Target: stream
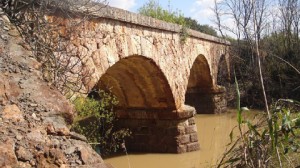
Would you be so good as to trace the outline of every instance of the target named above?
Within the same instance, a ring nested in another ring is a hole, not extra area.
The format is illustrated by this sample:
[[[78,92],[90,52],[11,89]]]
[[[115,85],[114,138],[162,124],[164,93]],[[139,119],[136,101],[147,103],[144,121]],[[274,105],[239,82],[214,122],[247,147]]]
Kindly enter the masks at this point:
[[[133,153],[129,153],[126,157],[126,154],[109,158],[104,159],[106,163],[109,163],[115,167],[113,168],[199,168],[214,167],[218,160],[219,160],[226,149],[227,145],[230,141],[229,135],[231,131],[237,124],[236,117],[236,113],[234,109],[229,109],[228,112],[221,114],[199,114],[195,115],[198,132],[198,138],[200,145],[200,150],[198,151],[181,154],[167,154]],[[256,114],[260,111],[254,110],[247,112],[252,116],[254,116],[250,114]]]

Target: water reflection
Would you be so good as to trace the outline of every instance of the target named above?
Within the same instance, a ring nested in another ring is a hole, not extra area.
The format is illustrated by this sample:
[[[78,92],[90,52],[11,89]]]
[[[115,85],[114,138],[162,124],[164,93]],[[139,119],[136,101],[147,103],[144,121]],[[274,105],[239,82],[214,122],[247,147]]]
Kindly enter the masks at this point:
[[[111,158],[105,159],[105,162],[112,164],[116,168],[199,168],[214,167],[226,148],[226,146],[230,141],[229,135],[232,129],[236,124],[236,117],[234,110],[230,110],[228,113],[224,114],[213,115],[207,114],[201,114],[196,116],[196,122],[198,130],[198,137],[200,145],[200,150],[198,151],[182,154],[133,154],[129,153],[128,158],[125,155]],[[129,158],[130,167],[128,163]],[[256,111],[253,113],[257,113]]]

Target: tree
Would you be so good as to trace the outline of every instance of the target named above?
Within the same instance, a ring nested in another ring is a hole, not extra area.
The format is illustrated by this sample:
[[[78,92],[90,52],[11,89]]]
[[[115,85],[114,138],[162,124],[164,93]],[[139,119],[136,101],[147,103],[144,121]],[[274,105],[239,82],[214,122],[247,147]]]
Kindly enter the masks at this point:
[[[217,33],[214,28],[208,25],[203,25],[199,24],[196,20],[189,17],[185,18],[186,25],[191,29],[208,34],[214,36],[218,36]]]
[[[237,56],[243,63],[236,63],[234,68],[237,74],[244,77],[242,82],[247,93],[255,91],[259,89],[262,95],[260,101],[264,103],[264,107],[266,111],[266,118],[263,118],[261,124],[254,124],[250,121],[243,121],[241,118],[241,112],[239,94],[238,81],[236,78],[236,82],[238,97],[238,121],[239,127],[244,124],[248,126],[249,131],[244,131],[239,128],[240,136],[238,140],[241,145],[234,144],[230,151],[226,155],[230,153],[237,156],[231,156],[227,161],[231,164],[236,164],[242,167],[267,167],[273,162],[278,162],[278,166],[282,167],[283,165],[281,156],[287,152],[288,138],[296,135],[289,135],[290,130],[299,128],[297,123],[298,117],[292,120],[290,115],[291,109],[281,105],[277,102],[284,102],[295,103],[297,107],[299,102],[287,99],[280,99],[276,101],[270,111],[270,98],[280,98],[280,96],[275,96],[271,94],[270,90],[275,89],[274,84],[280,82],[280,86],[285,82],[299,81],[299,70],[293,64],[298,65],[299,57],[295,56],[295,52],[299,46],[295,45],[290,41],[298,41],[299,37],[294,35],[293,31],[297,29],[297,26],[292,27],[292,23],[296,25],[297,22],[292,22],[293,18],[298,18],[294,8],[297,1],[278,1],[281,12],[280,17],[276,18],[276,13],[272,13],[272,5],[276,5],[275,1],[259,0],[225,0],[219,3],[215,0],[215,12],[219,29],[225,28],[235,34],[237,38],[237,43],[233,45],[233,50]],[[230,17],[235,23],[235,27],[228,27],[221,25],[222,18]],[[275,23],[273,30],[267,29],[272,23],[272,16],[274,20],[282,20],[282,25]],[[289,76],[291,69],[297,77],[290,76],[290,79],[282,77]],[[291,139],[290,143],[298,143]],[[287,161],[288,166],[291,162]],[[288,127],[288,131],[284,130]],[[278,30],[278,27],[283,29]],[[294,49],[293,45],[297,46]],[[295,124],[295,127],[290,125]],[[289,67],[287,69],[282,67]],[[280,31],[279,35],[277,31]]]
[[[149,0],[148,2],[144,4],[141,8],[138,9],[138,12],[143,15],[159,19],[164,21],[181,25],[186,25],[186,23],[183,15],[179,10],[173,11],[171,9],[167,10],[162,8],[158,2],[154,0]]]

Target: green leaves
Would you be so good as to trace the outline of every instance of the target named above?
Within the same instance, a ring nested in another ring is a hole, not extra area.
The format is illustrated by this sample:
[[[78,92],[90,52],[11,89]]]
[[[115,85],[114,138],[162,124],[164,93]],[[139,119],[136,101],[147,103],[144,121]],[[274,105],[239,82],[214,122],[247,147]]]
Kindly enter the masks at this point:
[[[237,110],[237,120],[240,128],[240,124],[242,124],[242,113],[241,115],[242,112],[240,106],[240,94],[238,82],[236,76],[235,77],[235,81],[237,96],[237,108],[236,106]]]
[[[179,10],[174,11],[170,10],[163,9],[156,0],[150,0],[140,8],[139,7],[138,11],[140,14],[154,18],[156,18],[160,20],[164,20],[164,21],[181,25],[186,25],[186,22],[184,17],[181,11]]]
[[[75,108],[77,112],[77,116],[75,119],[71,129],[78,133],[86,136],[89,142],[93,144],[92,146],[98,151],[100,151],[102,155],[105,155],[115,151],[118,149],[124,138],[130,135],[130,131],[127,129],[117,129],[113,126],[116,120],[115,114],[113,108],[118,102],[115,97],[110,93],[105,92],[101,90],[97,91],[99,99],[87,98],[77,98],[74,102]]]

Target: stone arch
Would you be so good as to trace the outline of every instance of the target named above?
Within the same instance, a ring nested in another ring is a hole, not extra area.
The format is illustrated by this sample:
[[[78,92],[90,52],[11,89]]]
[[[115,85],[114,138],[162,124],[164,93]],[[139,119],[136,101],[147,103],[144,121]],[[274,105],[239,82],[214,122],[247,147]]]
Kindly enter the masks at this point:
[[[141,56],[134,55],[122,59],[117,62],[106,71],[101,77],[99,81],[95,86],[94,89],[102,89],[106,90],[109,89],[117,98],[119,102],[117,109],[122,110],[140,110],[171,111],[176,109],[174,98],[170,87],[168,82],[165,76],[161,70],[152,59]]]
[[[211,75],[211,71],[207,60],[204,55],[200,55],[198,56],[197,56],[190,70],[190,74],[189,76],[188,83],[185,96],[185,104],[195,107],[197,113],[214,113],[213,108],[214,110],[214,104],[212,95],[213,89],[213,79]]]

